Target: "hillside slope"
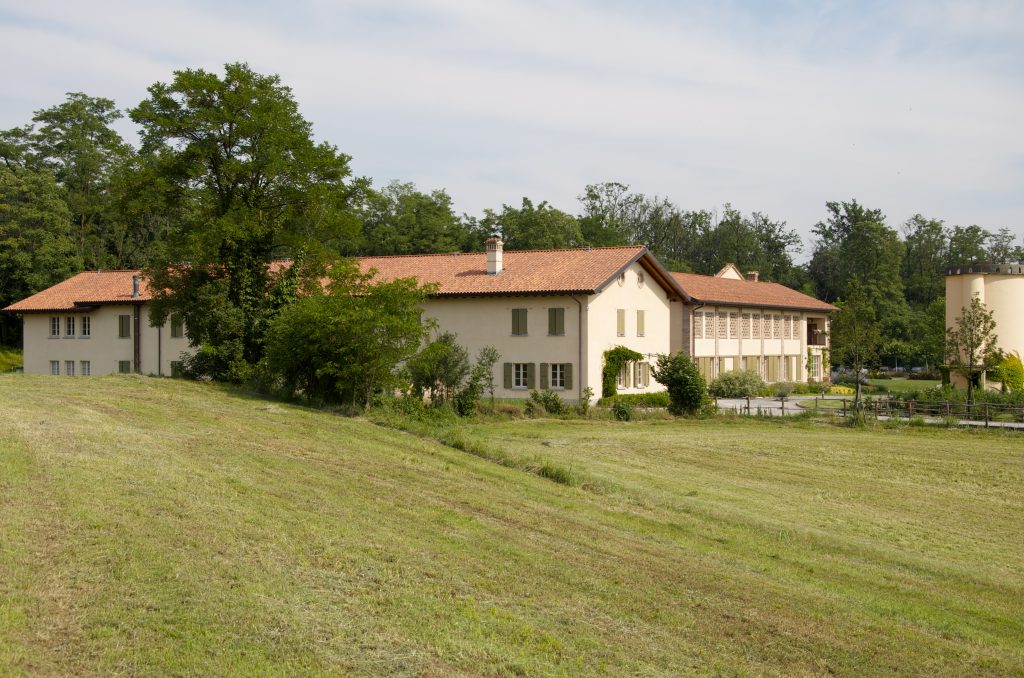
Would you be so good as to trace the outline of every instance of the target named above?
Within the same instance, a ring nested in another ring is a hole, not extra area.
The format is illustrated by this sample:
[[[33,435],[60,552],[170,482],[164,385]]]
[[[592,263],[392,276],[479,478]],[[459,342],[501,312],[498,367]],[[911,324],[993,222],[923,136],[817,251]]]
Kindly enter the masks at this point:
[[[137,377],[71,379],[9,375],[0,381],[0,674],[482,674],[691,673],[1012,674],[1024,671],[1024,554],[1002,538],[1022,527],[1020,438],[962,435],[962,459],[941,458],[956,474],[937,496],[928,436],[892,464],[918,480],[903,484],[905,500],[895,518],[866,496],[865,486],[891,472],[883,467],[859,468],[854,433],[839,432],[842,473],[827,456],[793,463],[787,450],[814,436],[807,428],[749,424],[687,423],[616,425],[597,422],[529,422],[467,429],[521,454],[547,454],[603,481],[599,490],[568,487],[368,422],[258,399],[212,385]],[[971,538],[957,514],[969,514],[992,529],[991,539]],[[827,510],[810,494],[802,511],[797,487],[831,497]],[[963,552],[950,567],[936,566],[935,551]],[[711,450],[718,435],[728,455],[692,454],[702,445]],[[767,480],[736,485],[738,469]]]

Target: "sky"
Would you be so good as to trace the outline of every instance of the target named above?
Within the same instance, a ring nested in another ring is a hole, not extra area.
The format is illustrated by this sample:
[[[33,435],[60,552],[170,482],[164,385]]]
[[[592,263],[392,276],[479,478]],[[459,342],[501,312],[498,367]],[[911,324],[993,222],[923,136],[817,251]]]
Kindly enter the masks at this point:
[[[895,229],[916,213],[954,225],[977,224],[993,231],[1005,226],[1024,239],[1024,2],[915,1],[895,2],[719,2],[583,0],[327,0],[183,2],[0,0],[1,129],[27,124],[36,110],[58,104],[72,90],[114,99],[122,109],[137,105],[153,82],[170,82],[176,69],[199,68],[220,72],[227,62],[247,62],[256,72],[280,74],[317,135],[353,157],[352,171],[381,185],[393,180],[414,181],[421,190],[446,189],[458,210],[472,215],[529,197],[573,213],[587,183],[624,182],[635,191],[669,198],[682,209],[719,209],[726,202],[744,212],[760,211],[802,234],[809,255],[813,224],[825,218],[825,202],[852,200],[883,211]],[[134,128],[125,120],[120,131],[133,139]]]

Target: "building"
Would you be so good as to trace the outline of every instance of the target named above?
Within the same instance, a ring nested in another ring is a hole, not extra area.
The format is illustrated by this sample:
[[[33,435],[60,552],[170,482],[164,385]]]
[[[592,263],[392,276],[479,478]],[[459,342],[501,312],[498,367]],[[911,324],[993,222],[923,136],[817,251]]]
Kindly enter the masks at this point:
[[[437,286],[424,305],[424,317],[435,319],[439,330],[452,332],[474,357],[481,347],[493,345],[501,355],[495,396],[506,398],[524,397],[532,389],[552,389],[568,400],[578,400],[588,387],[600,397],[604,352],[621,345],[642,355],[645,359],[624,365],[617,376],[620,393],[640,393],[663,390],[650,374],[655,356],[682,351],[693,357],[709,381],[726,370],[755,369],[768,381],[827,379],[822,362],[828,343],[828,314],[835,308],[777,284],[747,280],[730,264],[715,276],[670,273],[642,246],[504,252],[501,240],[494,236],[486,242],[486,252],[370,257],[358,259],[362,272],[374,271],[378,282],[411,277]],[[85,272],[2,310],[24,316],[25,372],[68,375],[99,375],[122,371],[171,376],[183,354],[190,350],[183,326],[171,320],[165,327],[150,327],[148,319],[149,290],[139,271]]]
[[[672,322],[675,333],[674,352],[682,351],[693,357],[705,379],[710,382],[724,372],[741,369],[755,371],[767,382],[792,381],[828,381],[829,317],[836,307],[777,283],[760,281],[756,271],[745,276],[732,264],[728,264],[714,276],[680,273],[672,274],[683,292],[686,303],[675,307]]]
[[[1017,352],[1024,356],[1024,315],[1021,311],[1024,298],[1024,264],[977,264],[948,269],[946,275],[946,296],[945,323],[947,328],[952,328],[961,316],[963,309],[970,305],[971,296],[977,296],[992,314],[995,321],[999,348],[1008,353]],[[955,386],[966,387],[963,375],[952,373],[951,379]],[[984,387],[984,373],[979,386]]]
[[[362,271],[376,270],[376,279],[384,281],[411,276],[439,287],[425,304],[424,315],[436,320],[440,329],[456,333],[459,342],[474,355],[482,346],[493,345],[501,355],[495,396],[505,398],[521,397],[534,388],[561,391],[567,400],[578,400],[589,386],[599,398],[601,393],[603,352],[620,345],[644,355],[648,359],[623,366],[618,379],[620,393],[638,393],[663,390],[651,377],[650,365],[656,355],[671,351],[671,305],[682,303],[681,291],[670,275],[643,246],[504,252],[500,238],[488,239],[486,253],[468,253],[367,257],[358,260]]]
[[[190,350],[183,326],[173,320],[160,328],[149,326],[147,303],[150,299],[148,287],[137,270],[84,272],[3,309],[4,312],[20,314],[23,318],[24,372],[29,373],[76,376],[103,375],[114,373],[135,373],[170,375],[175,372],[182,353]]]

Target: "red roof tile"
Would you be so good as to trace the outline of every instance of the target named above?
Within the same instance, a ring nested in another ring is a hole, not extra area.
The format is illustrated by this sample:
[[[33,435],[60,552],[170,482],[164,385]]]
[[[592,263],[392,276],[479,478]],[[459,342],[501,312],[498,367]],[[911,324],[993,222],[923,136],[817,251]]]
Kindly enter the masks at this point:
[[[503,271],[497,275],[486,274],[486,253],[473,253],[364,257],[359,259],[360,270],[377,269],[377,279],[386,281],[406,277],[415,277],[423,283],[438,283],[439,289],[436,296],[521,295],[530,294],[589,294],[600,290],[628,265],[643,258],[645,266],[661,270],[643,246],[630,246],[584,249],[503,251]],[[662,284],[675,287],[667,278]]]
[[[671,274],[689,298],[699,303],[744,306],[751,306],[816,311],[834,311],[838,309],[834,306],[777,283],[761,281],[726,279],[712,276],[674,272]]]
[[[140,297],[133,298],[133,276],[140,275],[139,270],[113,270],[111,271],[89,271],[81,273],[36,294],[8,306],[2,310],[8,312],[24,312],[69,311],[80,306],[129,303],[140,301],[148,301],[151,297],[145,279],[140,280]]]

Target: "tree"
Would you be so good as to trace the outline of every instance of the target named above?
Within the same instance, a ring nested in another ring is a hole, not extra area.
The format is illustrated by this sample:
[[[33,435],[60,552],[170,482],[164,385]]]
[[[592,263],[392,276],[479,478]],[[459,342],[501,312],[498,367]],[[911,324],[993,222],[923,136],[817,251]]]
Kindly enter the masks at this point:
[[[991,233],[975,224],[967,227],[955,226],[950,233],[947,264],[947,268],[984,263],[988,258],[988,253],[985,246],[991,237]]]
[[[997,366],[1003,357],[998,347],[998,338],[995,332],[996,326],[992,311],[988,310],[978,296],[974,294],[968,306],[963,308],[951,327],[946,328],[946,357],[950,368],[964,377],[967,383],[967,402],[973,402],[973,392],[984,372]]]
[[[496,385],[494,371],[494,367],[500,359],[500,354],[493,345],[488,345],[483,347],[479,350],[471,379],[475,382],[479,383],[481,387],[481,392],[485,391],[489,394],[490,400],[490,408],[493,413],[494,409],[494,396]]]
[[[279,273],[269,264],[274,257],[290,256],[310,261],[330,256],[357,236],[359,225],[348,204],[358,185],[346,183],[350,159],[329,144],[313,142],[311,125],[299,113],[290,89],[282,85],[278,77],[257,74],[244,64],[227,64],[223,78],[200,69],[176,71],[172,82],[151,85],[148,97],[129,113],[142,130],[142,153],[150,158],[153,179],[168,202],[181,210],[168,235],[166,249],[145,269],[155,291],[150,314],[151,324],[162,324],[172,312],[185,319],[193,345],[214,344],[207,376],[233,379],[262,358],[265,329],[294,289],[295,279]],[[214,311],[199,302],[216,298],[216,312],[231,320],[230,331],[219,329]]]
[[[478,223],[473,224],[473,229],[487,233],[501,232],[505,248],[510,250],[570,248],[584,245],[585,241],[576,218],[553,207],[545,201],[535,205],[525,196],[519,209],[504,204],[500,214],[488,209]]]
[[[413,183],[392,182],[380,191],[368,191],[365,207],[363,211],[363,238],[362,253],[370,255],[389,255],[452,252],[460,251],[466,241],[467,229],[454,213],[450,196],[444,190],[436,190],[429,194],[417,191]]]
[[[643,223],[649,210],[648,200],[641,194],[629,194],[629,186],[618,182],[606,182],[588,185],[578,199],[582,205],[582,213],[579,219],[581,233],[588,244],[594,246],[620,246],[643,241],[637,235],[644,230]]]
[[[70,213],[51,174],[45,170],[39,171],[13,166],[0,165],[0,308],[44,289],[81,270],[81,262],[76,253],[70,237]],[[0,314],[0,345],[16,345],[20,337],[20,324],[14,317]]]
[[[865,367],[873,364],[877,359],[882,340],[876,319],[875,310],[866,289],[856,277],[847,284],[847,295],[845,300],[837,303],[841,310],[831,322],[831,332],[832,354],[845,366],[853,370],[856,381],[856,393],[854,407],[859,416],[861,405],[861,374]]]
[[[428,394],[433,405],[439,406],[451,400],[460,389],[470,373],[469,355],[467,349],[457,343],[456,334],[449,332],[442,332],[416,355],[409,359],[407,366],[415,395],[421,399]]]
[[[757,270],[765,279],[789,283],[794,269],[791,253],[799,252],[801,240],[797,233],[786,228],[785,222],[775,222],[762,213],[755,212],[747,217],[727,203],[724,207],[721,219],[713,226],[709,221],[702,224],[693,256],[694,270],[700,273],[712,274],[718,271],[727,263],[734,263],[742,270]]]
[[[948,258],[948,235],[942,220],[928,219],[917,213],[905,223],[902,230],[904,239],[905,253],[902,266],[902,274],[907,302],[914,308],[920,310],[926,308],[944,293],[944,275]]]
[[[658,356],[651,373],[657,381],[666,386],[670,401],[668,409],[673,415],[694,415],[706,410],[708,402],[706,382],[691,358],[683,353],[672,355],[662,354]]]
[[[1020,248],[1014,246],[1015,235],[1009,229],[1004,227],[989,236],[987,251],[987,260],[992,263],[1007,263],[1020,261]]]
[[[420,320],[421,306],[433,288],[419,285],[414,278],[374,284],[371,274],[361,274],[354,265],[339,261],[331,267],[326,292],[320,285],[308,287],[303,295],[285,308],[270,324],[267,332],[266,367],[287,393],[323,401],[365,405],[373,394],[393,390],[401,383],[396,368],[416,354],[431,328]]]

